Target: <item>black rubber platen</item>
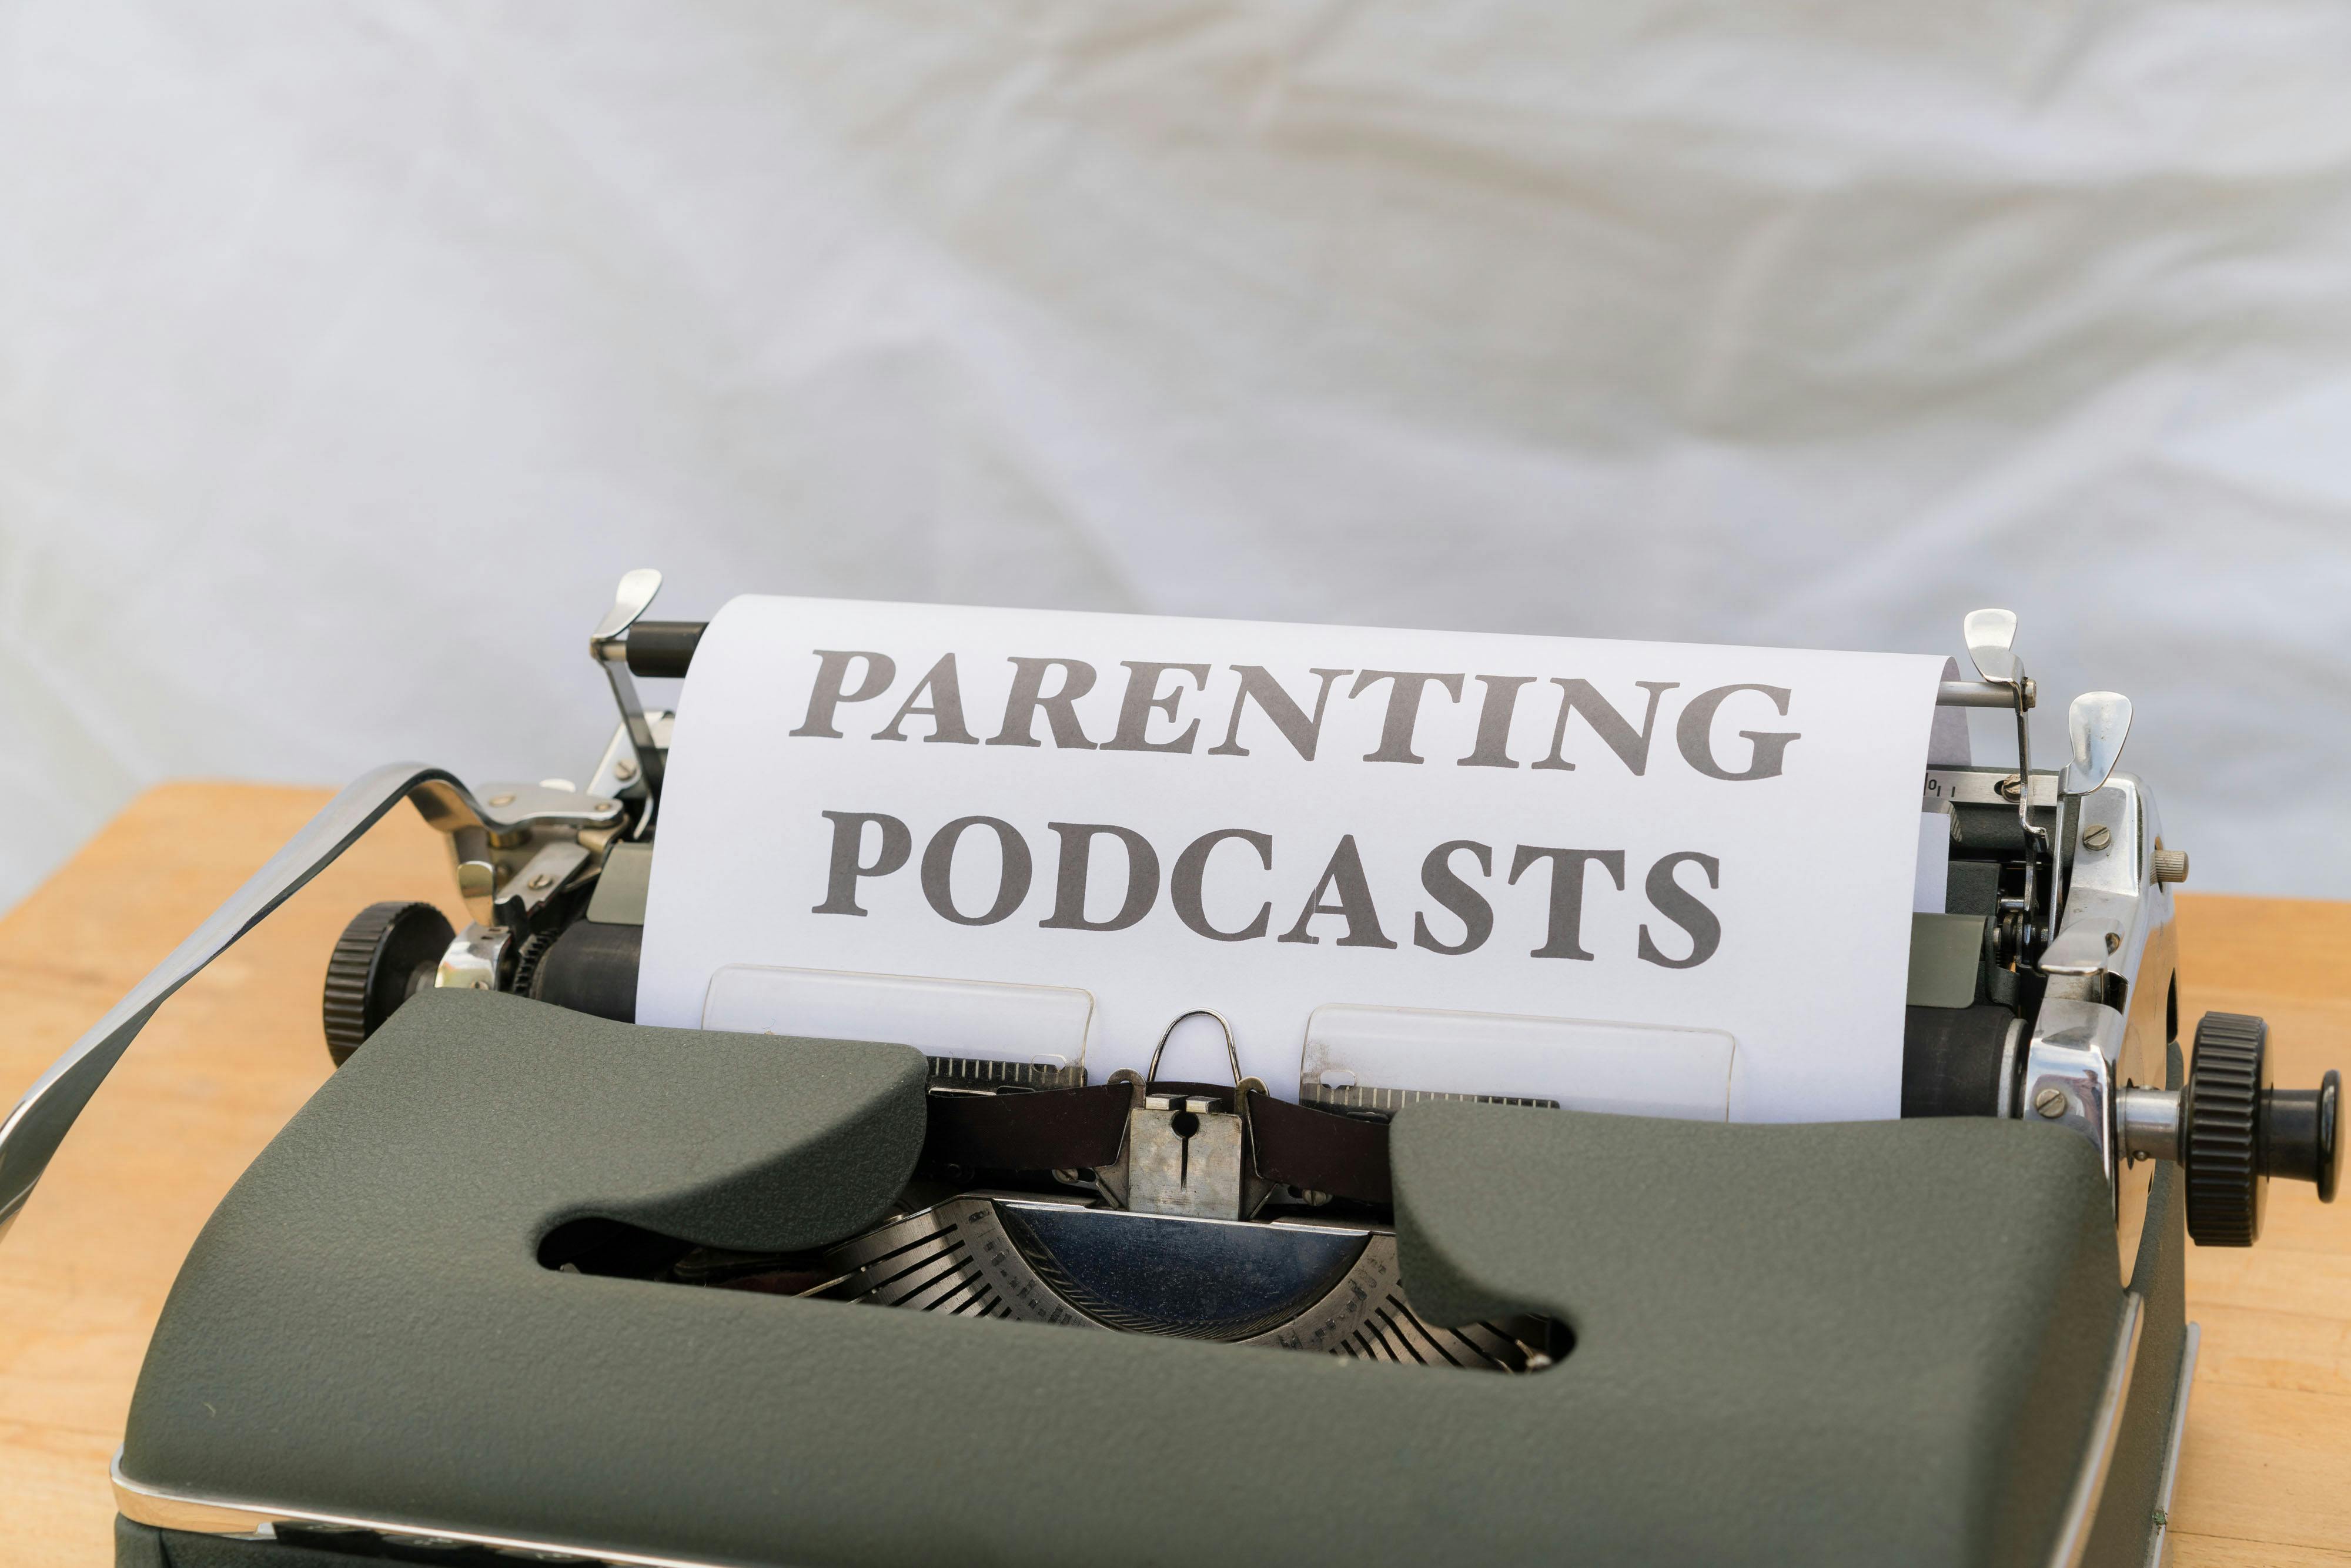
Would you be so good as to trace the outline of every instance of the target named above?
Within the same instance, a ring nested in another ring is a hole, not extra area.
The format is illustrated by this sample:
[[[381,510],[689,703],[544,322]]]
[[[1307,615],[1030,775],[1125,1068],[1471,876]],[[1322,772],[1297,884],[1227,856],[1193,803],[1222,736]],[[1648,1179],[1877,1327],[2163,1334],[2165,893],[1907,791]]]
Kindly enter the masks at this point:
[[[633,674],[649,678],[682,678],[686,674],[697,644],[705,628],[706,622],[639,621],[630,627],[625,646],[627,666]]]

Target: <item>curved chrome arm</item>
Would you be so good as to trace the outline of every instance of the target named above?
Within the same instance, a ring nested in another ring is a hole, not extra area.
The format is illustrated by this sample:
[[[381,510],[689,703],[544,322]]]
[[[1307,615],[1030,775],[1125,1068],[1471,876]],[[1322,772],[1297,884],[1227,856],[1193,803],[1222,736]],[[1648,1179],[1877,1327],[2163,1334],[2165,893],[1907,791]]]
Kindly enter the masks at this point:
[[[195,931],[44,1072],[0,1124],[0,1236],[5,1232],[82,1109],[134,1038],[161,1005],[198,972],[337,858],[360,836],[402,800],[412,800],[430,825],[453,836],[468,829],[487,832],[488,816],[465,786],[442,768],[399,762],[375,769],[347,787]]]
[[[613,604],[590,636],[590,653],[607,676],[645,785],[657,793],[665,758],[629,672],[624,634],[650,605],[662,585],[662,573],[650,568],[629,570],[619,581]]]

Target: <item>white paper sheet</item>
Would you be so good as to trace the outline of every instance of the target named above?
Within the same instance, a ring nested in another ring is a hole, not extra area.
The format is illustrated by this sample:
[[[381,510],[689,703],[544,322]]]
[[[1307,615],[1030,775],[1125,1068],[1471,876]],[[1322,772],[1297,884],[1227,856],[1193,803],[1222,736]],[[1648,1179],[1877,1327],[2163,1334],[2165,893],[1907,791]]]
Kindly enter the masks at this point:
[[[1735,1040],[1719,1030],[1335,1004],[1318,1008],[1309,1021],[1301,1082],[1340,1091],[1407,1083],[1421,1092],[1536,1099],[1580,1110],[1713,1121],[1727,1119],[1736,1061]]]
[[[1948,809],[1938,812],[1922,812],[1918,820],[1913,911],[1924,914],[1943,914],[1947,910],[1951,824],[1953,820]]]
[[[698,1023],[703,1028],[740,1032],[789,1033],[817,1039],[879,1039],[915,1046],[927,1053],[1064,1069],[1081,1061],[1091,1030],[1092,998],[1081,988],[845,973],[776,966],[734,965],[719,968],[710,978]]]
[[[734,965],[1082,989],[1092,997],[1085,1061],[1094,1078],[1144,1061],[1171,1019],[1210,1007],[1231,1021],[1243,1071],[1294,1094],[1309,1017],[1334,1003],[1717,1030],[1736,1041],[1729,1113],[1744,1121],[1896,1115],[1920,784],[1940,658],[750,597],[730,602],[703,636],[681,702],[659,827],[637,1003],[643,1023],[702,1026],[714,975]],[[1183,1076],[1215,1076],[1208,1061],[1186,1059]]]

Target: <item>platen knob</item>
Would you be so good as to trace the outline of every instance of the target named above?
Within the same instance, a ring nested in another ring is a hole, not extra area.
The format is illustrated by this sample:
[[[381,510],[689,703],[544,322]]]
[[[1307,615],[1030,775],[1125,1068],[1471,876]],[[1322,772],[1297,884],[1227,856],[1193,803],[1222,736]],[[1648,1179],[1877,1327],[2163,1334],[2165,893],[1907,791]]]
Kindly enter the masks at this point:
[[[414,990],[432,984],[435,968],[455,935],[450,923],[434,904],[419,902],[391,901],[370,905],[352,919],[338,940],[328,966],[324,990],[323,1022],[328,1051],[339,1068]]]
[[[2330,1070],[2314,1091],[2280,1091],[2272,1087],[2264,1019],[2248,1015],[2209,1013],[2197,1025],[2187,1086],[2181,1096],[2180,1134],[2189,1233],[2201,1246],[2249,1246],[2259,1235],[2270,1176],[2314,1182],[2323,1201],[2332,1202],[2342,1159],[2336,1132],[2340,1075]]]
[[[2340,1083],[2339,1072],[2330,1070],[2323,1076],[2321,1087],[2311,1091],[2271,1091],[2265,1099],[2263,1140],[2267,1174],[2275,1176],[2314,1182],[2323,1202],[2333,1202],[2342,1158],[2336,1132]]]
[[[2260,1099],[2268,1083],[2265,1021],[2254,1016],[2207,1013],[2197,1025],[2182,1111],[2182,1163],[2185,1169],[2187,1226],[2196,1243],[2208,1246],[2249,1246],[2258,1237],[2267,1184],[2259,1166]]]

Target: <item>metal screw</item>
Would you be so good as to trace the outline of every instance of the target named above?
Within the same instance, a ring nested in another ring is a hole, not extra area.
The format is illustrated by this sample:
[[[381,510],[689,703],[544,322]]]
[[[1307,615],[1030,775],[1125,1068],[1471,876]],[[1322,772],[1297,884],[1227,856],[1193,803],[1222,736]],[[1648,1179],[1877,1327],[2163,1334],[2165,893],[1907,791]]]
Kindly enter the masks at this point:
[[[2085,848],[2093,851],[2105,851],[2111,842],[2111,831],[2106,825],[2094,825],[2084,833],[2082,841]]]
[[[634,762],[624,759],[617,762],[614,768],[614,777],[624,781],[634,779],[638,770]]]
[[[542,873],[532,877],[526,885],[529,891],[541,891],[552,884],[553,879],[550,874]]]
[[[516,798],[511,792],[491,797],[486,803],[494,807],[504,807],[513,804]]]
[[[2038,1113],[2048,1120],[2061,1118],[2069,1107],[2068,1096],[2061,1087],[2050,1086],[2040,1090],[2033,1100],[2034,1107]]]

